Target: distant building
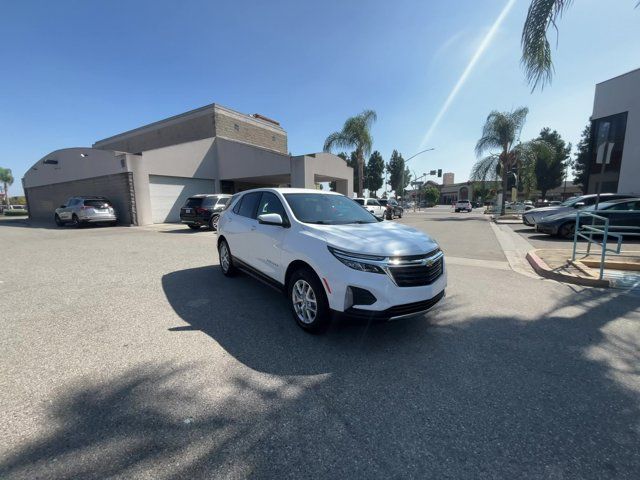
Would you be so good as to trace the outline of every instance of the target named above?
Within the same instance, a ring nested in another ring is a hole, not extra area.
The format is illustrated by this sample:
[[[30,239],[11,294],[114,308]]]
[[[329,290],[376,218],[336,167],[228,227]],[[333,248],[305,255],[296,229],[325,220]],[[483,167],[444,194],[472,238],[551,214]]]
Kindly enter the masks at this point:
[[[454,173],[450,172],[448,172],[443,174],[443,185],[450,185],[454,184]]]
[[[613,193],[633,193],[640,194],[640,68],[597,84],[591,121],[591,138],[590,145],[591,161],[587,183],[585,187],[586,193],[596,193],[602,182],[602,192]],[[605,160],[604,173],[602,159]]]

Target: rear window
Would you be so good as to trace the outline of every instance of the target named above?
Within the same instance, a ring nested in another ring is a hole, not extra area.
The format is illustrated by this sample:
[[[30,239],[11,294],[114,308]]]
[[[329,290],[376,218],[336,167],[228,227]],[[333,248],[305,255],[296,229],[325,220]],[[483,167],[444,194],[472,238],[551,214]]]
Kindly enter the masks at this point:
[[[201,197],[190,197],[192,198],[188,198],[184,206],[185,207],[191,208],[200,207],[202,204],[203,198]]]
[[[110,206],[111,206],[111,202],[109,200],[105,199],[85,199],[84,202],[84,206],[86,206],[98,208],[104,208]]]

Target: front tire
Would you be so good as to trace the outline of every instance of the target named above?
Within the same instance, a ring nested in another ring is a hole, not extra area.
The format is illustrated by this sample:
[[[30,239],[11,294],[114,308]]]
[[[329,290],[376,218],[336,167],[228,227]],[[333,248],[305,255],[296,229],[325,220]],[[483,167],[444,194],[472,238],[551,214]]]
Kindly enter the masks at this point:
[[[231,277],[235,275],[237,271],[233,263],[233,258],[231,254],[229,246],[226,240],[222,240],[219,244],[218,249],[220,266],[223,274],[228,277]]]
[[[58,214],[55,214],[55,215],[54,219],[57,226],[61,227],[65,225],[65,222],[62,221]]]
[[[323,286],[315,273],[307,268],[301,268],[294,272],[289,279],[287,291],[291,311],[294,319],[299,326],[306,331],[313,334],[317,334],[326,331],[331,321],[331,314],[328,302]]]
[[[568,222],[560,226],[558,232],[560,237],[567,239],[573,239],[575,235],[575,223],[573,222]]]

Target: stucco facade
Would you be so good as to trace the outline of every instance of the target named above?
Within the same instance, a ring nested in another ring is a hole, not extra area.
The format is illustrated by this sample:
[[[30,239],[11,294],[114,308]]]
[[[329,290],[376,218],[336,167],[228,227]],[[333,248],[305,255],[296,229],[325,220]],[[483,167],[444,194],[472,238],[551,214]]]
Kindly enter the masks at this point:
[[[95,142],[93,148],[72,148],[55,151],[39,160],[25,175],[23,183],[27,196],[38,197],[38,202],[29,206],[33,218],[53,218],[53,206],[58,203],[63,192],[73,195],[104,195],[120,205],[118,209],[129,213],[120,216],[124,224],[144,225],[159,221],[178,221],[179,207],[188,195],[195,193],[231,193],[258,186],[284,186],[314,188],[317,182],[335,181],[339,192],[351,197],[353,190],[353,171],[341,157],[326,153],[292,156],[287,153],[287,134],[277,123],[262,116],[244,115],[214,104]],[[131,184],[127,189],[108,185],[108,180],[121,184],[116,174],[125,174]],[[117,199],[100,192],[100,188],[110,191]],[[64,188],[43,188],[64,183]],[[160,203],[166,210],[166,215],[159,211]],[[51,192],[52,198],[47,199],[45,192]],[[90,192],[86,190],[88,185],[94,185]],[[85,180],[98,179],[92,184]]]
[[[592,162],[587,189],[587,193],[594,193],[597,189],[597,185],[601,177],[600,172],[601,164],[595,164],[598,154],[598,149],[602,147],[603,141],[607,141],[613,154],[608,152],[610,159],[610,164],[606,166],[605,172],[602,178],[604,190],[609,186],[619,193],[629,193],[640,194],[640,68],[598,84],[596,86],[592,118],[592,137],[591,144]],[[602,131],[609,121],[611,125],[611,132],[606,139]],[[616,158],[619,152],[621,158]]]

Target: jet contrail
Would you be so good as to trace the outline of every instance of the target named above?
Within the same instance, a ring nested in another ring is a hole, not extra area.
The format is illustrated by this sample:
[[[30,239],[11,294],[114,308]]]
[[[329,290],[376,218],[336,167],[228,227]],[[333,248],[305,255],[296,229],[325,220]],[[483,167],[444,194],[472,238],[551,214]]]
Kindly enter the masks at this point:
[[[516,1],[517,0],[509,0],[482,41],[457,82],[451,91],[446,100],[433,121],[422,141],[420,148],[424,147],[430,139],[432,134],[449,108],[459,91],[466,81],[476,64],[492,41],[494,36]]]

